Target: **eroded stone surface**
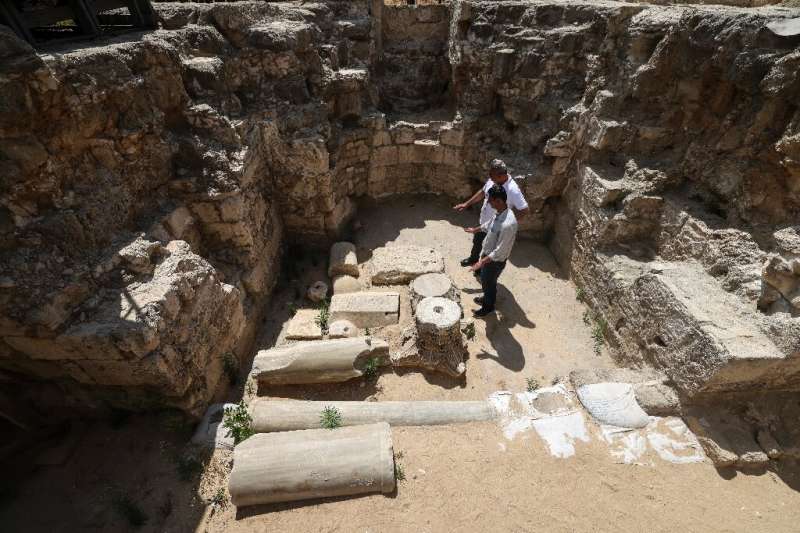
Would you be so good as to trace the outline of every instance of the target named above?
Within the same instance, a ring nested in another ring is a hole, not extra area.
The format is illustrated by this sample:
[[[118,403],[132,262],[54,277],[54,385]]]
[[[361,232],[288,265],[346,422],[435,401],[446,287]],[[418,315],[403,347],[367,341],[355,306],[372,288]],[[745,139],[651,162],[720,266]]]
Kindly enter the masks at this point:
[[[357,292],[361,291],[362,287],[358,279],[352,276],[346,275],[338,275],[333,280],[333,294],[343,294]]]
[[[424,274],[431,273],[440,273],[444,271],[444,261],[441,253],[430,248],[415,246],[392,245],[376,249],[373,253],[370,266],[372,274],[371,278],[373,285],[391,285],[404,284]]]
[[[288,340],[311,340],[322,339],[323,333],[319,321],[319,311],[315,309],[299,309],[291,319],[287,327],[285,338]]]
[[[351,322],[347,320],[337,320],[330,324],[328,334],[330,339],[341,338],[356,337],[359,333],[358,328]]]

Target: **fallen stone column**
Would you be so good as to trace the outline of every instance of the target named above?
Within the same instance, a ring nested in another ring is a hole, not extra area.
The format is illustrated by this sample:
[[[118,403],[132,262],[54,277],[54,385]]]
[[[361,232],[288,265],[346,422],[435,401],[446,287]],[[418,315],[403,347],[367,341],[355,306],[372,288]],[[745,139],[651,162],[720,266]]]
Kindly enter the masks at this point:
[[[321,427],[321,413],[326,406],[335,407],[341,413],[343,425],[348,426],[385,422],[393,426],[412,426],[452,424],[491,420],[496,417],[496,412],[489,402],[483,401],[397,401],[377,402],[355,401],[284,401],[256,400],[250,410],[253,420],[252,427],[257,432],[288,431]]]
[[[270,503],[378,492],[389,493],[395,489],[394,461],[390,427],[385,423],[340,428],[256,434],[237,446],[234,452],[234,464],[229,483],[232,503],[238,507]]]
[[[410,292],[412,309],[415,313],[419,302],[428,297],[441,297],[460,303],[459,293],[452,281],[447,275],[440,273],[429,273],[421,276],[412,281],[410,285]]]
[[[356,337],[321,341],[300,342],[295,344],[259,351],[254,360],[251,375],[262,384],[301,384],[335,382],[341,382],[363,375],[362,367],[372,358],[379,358],[379,364],[384,364],[388,357],[389,348],[387,343],[380,339],[365,337]]]

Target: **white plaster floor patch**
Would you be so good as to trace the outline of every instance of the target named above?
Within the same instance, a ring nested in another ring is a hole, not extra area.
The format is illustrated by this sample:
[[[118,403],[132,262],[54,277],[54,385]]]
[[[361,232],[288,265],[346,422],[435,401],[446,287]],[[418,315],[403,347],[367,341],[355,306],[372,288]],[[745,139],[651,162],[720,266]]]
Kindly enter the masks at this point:
[[[662,460],[672,463],[694,463],[703,461],[705,456],[697,439],[681,419],[676,417],[650,417],[646,428],[630,429],[602,424],[598,424],[595,431],[590,431],[583,414],[570,393],[562,384],[530,392],[518,393],[499,391],[492,394],[488,399],[499,414],[498,418],[505,438],[509,440],[532,430],[542,439],[552,457],[567,458],[575,455],[577,442],[590,443],[593,433],[602,441],[608,444],[610,454],[622,464],[642,464],[650,452],[654,452]]]
[[[499,413],[504,435],[509,440],[513,440],[517,435],[533,429],[545,443],[553,456],[565,458],[575,454],[575,442],[579,440],[585,442],[590,442],[583,415],[576,407],[573,399],[564,386],[560,385],[542,388],[535,391],[514,394],[507,391],[500,391],[491,395],[489,400]]]

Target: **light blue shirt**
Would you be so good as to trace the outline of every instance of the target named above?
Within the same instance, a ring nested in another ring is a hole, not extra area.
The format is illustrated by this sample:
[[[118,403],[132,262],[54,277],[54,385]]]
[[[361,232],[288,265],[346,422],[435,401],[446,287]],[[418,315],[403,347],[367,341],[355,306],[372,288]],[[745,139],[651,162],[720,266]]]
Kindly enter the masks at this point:
[[[518,228],[518,224],[515,216],[513,212],[510,208],[506,208],[502,213],[494,215],[491,220],[482,225],[481,229],[488,233],[483,242],[481,256],[487,256],[493,261],[499,262],[506,261],[509,257],[514,244]]]

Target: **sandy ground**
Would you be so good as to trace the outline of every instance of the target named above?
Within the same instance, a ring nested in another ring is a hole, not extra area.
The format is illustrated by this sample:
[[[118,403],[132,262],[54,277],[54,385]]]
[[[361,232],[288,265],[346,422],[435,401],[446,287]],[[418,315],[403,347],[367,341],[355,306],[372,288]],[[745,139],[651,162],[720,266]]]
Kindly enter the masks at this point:
[[[226,483],[232,457],[224,451],[200,458],[206,471],[182,482],[177,474],[178,457],[186,454],[186,431],[164,416],[137,416],[114,426],[98,422],[81,433],[78,447],[63,465],[21,469],[11,491],[0,504],[0,531],[189,531],[230,532],[561,531],[797,531],[800,520],[800,476],[788,465],[757,475],[718,471],[708,462],[672,465],[651,453],[636,464],[620,464],[600,439],[577,443],[574,457],[555,458],[535,432],[526,432],[509,441],[495,422],[442,427],[392,428],[394,448],[406,477],[393,494],[272,505],[238,510],[227,502]],[[575,369],[614,366],[606,351],[596,356],[589,328],[581,320],[585,307],[575,299],[575,287],[563,275],[545,247],[521,239],[502,277],[497,317],[476,321],[477,338],[469,343],[466,379],[387,369],[376,378],[339,385],[273,388],[259,391],[261,396],[318,399],[483,399],[496,390],[523,391],[530,376],[545,385]],[[433,247],[444,253],[447,271],[462,290],[462,301],[469,312],[479,283],[457,262],[468,253],[471,238],[461,228],[474,222],[477,212],[456,214],[443,201],[400,197],[388,205],[368,206],[360,211],[361,229],[353,234],[361,261],[367,262],[374,248],[397,242]],[[325,256],[295,252],[289,278],[274,295],[258,344],[263,348],[282,342],[281,332],[295,307],[311,306],[301,300],[306,285],[324,275]],[[119,506],[120,495],[135,505],[148,520],[136,529]],[[380,329],[373,334],[394,340],[400,327]],[[237,399],[245,388],[242,382],[229,398]],[[405,308],[401,321],[411,320]]]

